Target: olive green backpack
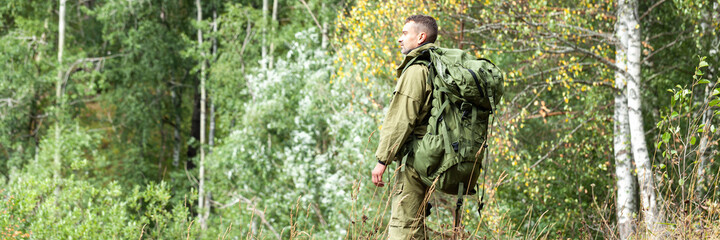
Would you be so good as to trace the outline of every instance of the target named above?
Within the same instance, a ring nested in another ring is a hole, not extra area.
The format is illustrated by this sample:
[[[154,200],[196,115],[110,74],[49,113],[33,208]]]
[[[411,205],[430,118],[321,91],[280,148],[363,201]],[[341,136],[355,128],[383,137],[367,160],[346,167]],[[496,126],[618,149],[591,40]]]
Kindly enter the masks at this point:
[[[411,61],[407,66],[414,64],[426,64],[429,69],[429,82],[433,88],[432,95],[432,106],[426,135],[420,140],[413,142],[410,147],[415,156],[414,161],[406,164],[413,167],[426,185],[444,193],[459,195],[460,205],[463,194],[476,194],[475,188],[482,164],[483,156],[487,147],[486,139],[490,115],[494,113],[497,104],[503,94],[503,73],[491,61],[481,58],[479,59],[459,49],[432,48]]]

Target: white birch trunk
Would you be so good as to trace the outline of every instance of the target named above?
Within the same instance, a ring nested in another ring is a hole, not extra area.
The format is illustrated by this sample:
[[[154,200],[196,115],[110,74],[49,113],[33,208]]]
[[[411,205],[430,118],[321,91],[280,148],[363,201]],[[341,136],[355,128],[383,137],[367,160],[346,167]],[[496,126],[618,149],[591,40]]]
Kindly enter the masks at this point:
[[[277,23],[278,4],[278,0],[273,0],[273,6],[271,22],[272,26],[271,29],[271,33],[273,37],[276,36],[276,30],[275,26]],[[274,42],[271,41],[270,44],[269,54],[268,59],[269,69],[273,69],[274,65],[274,54],[273,56],[275,45],[274,47]]]
[[[58,74],[58,78],[56,84],[56,101],[57,107],[56,111],[55,136],[54,166],[54,180],[58,183],[60,179],[62,162],[60,157],[60,153],[62,144],[60,139],[61,131],[61,125],[64,103],[62,94],[63,76],[63,56],[64,44],[66,0],[60,0],[59,9],[59,29],[58,52],[57,58],[58,62],[57,68]],[[55,194],[58,195],[60,190],[58,185],[55,190]]]
[[[205,83],[205,54],[202,48],[203,41],[202,30],[198,28],[198,47],[201,53],[200,89],[201,93],[200,110],[200,152],[199,175],[198,200],[198,216],[202,231],[203,230],[207,229],[207,224],[204,217],[204,212],[207,211],[205,202],[204,181],[204,170],[205,154],[204,150],[205,140],[206,94]],[[196,0],[197,14],[197,20],[198,22],[202,21],[202,9],[200,0]]]
[[[627,36],[621,36],[621,42],[625,42],[627,49],[626,67],[627,75],[628,119],[630,130],[630,136],[632,152],[636,165],[643,217],[644,222],[650,238],[654,238],[662,236],[662,228],[659,222],[663,221],[657,202],[652,167],[647,150],[647,144],[645,138],[645,133],[643,123],[641,93],[640,89],[641,71],[641,31],[638,19],[638,4],[637,0],[622,0],[618,2],[618,17],[617,21],[628,29]]]
[[[269,0],[263,0],[263,9],[262,7],[263,21],[264,25],[262,31],[262,40],[261,53],[262,63],[261,65],[263,69],[267,69],[268,65],[267,58],[267,51],[268,53],[267,44],[267,34],[269,6]]]
[[[321,36],[321,47],[322,49],[326,49],[328,45],[329,40],[327,35],[328,25],[327,20],[323,18],[321,18],[322,23]],[[321,6],[322,6],[322,12],[326,11],[325,10],[326,5],[324,1]]]
[[[215,128],[215,108],[214,101],[208,98],[210,109],[209,118],[209,123],[208,150],[208,154],[211,154],[213,149],[214,144]],[[217,49],[217,39],[214,37],[217,32],[217,12],[216,8],[213,8],[213,23],[212,25],[214,34],[212,40],[212,51],[211,53],[213,61],[216,59]]]
[[[208,151],[208,155],[212,153],[214,144],[215,128],[215,107],[213,101],[210,99],[206,99],[209,103],[210,108],[209,119]],[[211,53],[213,60],[216,59],[217,47],[217,39],[214,37],[217,32],[217,12],[216,7],[213,7],[213,21],[212,25],[213,29],[212,48]],[[207,226],[207,220],[209,217],[211,206],[210,202],[212,197],[211,191],[210,193],[209,189],[205,195],[206,210],[204,212],[204,222]]]
[[[623,73],[616,71],[615,76],[615,85],[617,89],[615,93],[614,126],[614,135],[613,142],[614,146],[615,166],[617,194],[616,210],[618,227],[618,231],[621,239],[627,239],[635,234],[635,221],[632,216],[637,213],[635,196],[636,190],[636,184],[635,177],[632,173],[633,167],[630,149],[628,114],[627,97],[625,92],[627,80]],[[628,30],[626,26],[618,21],[615,26],[616,37],[621,41],[616,47],[616,64],[619,69],[626,69],[626,47],[623,43],[622,39],[626,38]]]
[[[174,135],[173,163],[172,163],[174,167],[178,167],[179,165],[181,147],[180,126],[181,122],[181,118],[179,110],[181,106],[180,100],[178,96],[177,89],[174,88],[171,92],[171,95],[174,108],[175,115],[174,120],[175,124]]]

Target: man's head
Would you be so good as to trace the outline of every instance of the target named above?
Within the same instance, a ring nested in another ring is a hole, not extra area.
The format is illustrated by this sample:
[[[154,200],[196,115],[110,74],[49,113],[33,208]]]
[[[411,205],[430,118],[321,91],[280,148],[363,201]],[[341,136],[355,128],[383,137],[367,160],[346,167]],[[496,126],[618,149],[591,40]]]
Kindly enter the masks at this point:
[[[423,15],[414,15],[406,18],[402,33],[398,41],[400,44],[402,53],[407,54],[414,49],[425,43],[434,43],[437,38],[438,27],[434,17]]]

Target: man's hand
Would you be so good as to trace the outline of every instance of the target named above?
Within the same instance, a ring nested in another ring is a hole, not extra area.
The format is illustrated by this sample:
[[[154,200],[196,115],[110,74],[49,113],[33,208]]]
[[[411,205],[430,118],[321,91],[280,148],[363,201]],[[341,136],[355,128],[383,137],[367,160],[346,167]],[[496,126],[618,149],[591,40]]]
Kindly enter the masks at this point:
[[[372,181],[376,186],[380,187],[384,187],[385,183],[382,181],[382,177],[384,172],[385,171],[387,166],[383,165],[384,164],[377,163],[375,167],[372,171]]]

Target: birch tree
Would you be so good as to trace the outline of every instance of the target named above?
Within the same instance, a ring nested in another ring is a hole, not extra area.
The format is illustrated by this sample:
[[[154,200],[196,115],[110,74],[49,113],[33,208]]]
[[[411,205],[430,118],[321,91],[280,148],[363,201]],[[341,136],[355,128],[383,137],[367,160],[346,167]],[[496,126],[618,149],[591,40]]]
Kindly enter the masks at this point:
[[[269,5],[269,0],[263,0],[262,4],[262,22],[263,20],[262,33],[261,54],[262,61],[261,66],[262,64],[263,69],[267,69],[268,65],[268,63],[266,59],[268,55],[268,50],[267,45],[268,39],[268,34],[267,27],[268,23]]]
[[[63,80],[63,52],[64,46],[65,24],[66,0],[60,0],[59,11],[59,21],[58,25],[59,27],[57,63],[58,62],[57,68],[56,93],[56,106],[57,104],[56,113],[55,134],[54,169],[54,179],[59,182],[60,179],[62,162],[60,156],[61,145],[60,134],[61,134],[63,107],[64,103],[62,94]],[[55,191],[56,195],[59,194],[59,184]]]
[[[638,19],[638,2],[635,0],[623,0],[618,2],[617,7],[617,26],[621,28],[617,32],[619,43],[626,50],[617,53],[618,67],[620,71],[626,69],[626,78],[622,79],[617,79],[616,82],[628,81],[626,87],[630,139],[633,157],[635,161],[640,193],[642,210],[644,223],[648,231],[652,233],[658,234],[661,229],[657,222],[662,221],[657,204],[654,181],[651,162],[648,155],[643,124],[641,94],[640,90],[642,50],[641,41],[641,31]],[[622,71],[621,73],[616,75],[623,75]]]
[[[204,189],[205,179],[204,164],[205,166],[205,146],[204,148],[205,140],[206,103],[205,74],[205,54],[203,50],[203,40],[202,29],[198,27],[198,49],[200,52],[201,57],[200,80],[200,89],[201,93],[200,108],[200,157],[199,168],[198,207],[198,216],[201,227],[203,230],[207,229],[207,225],[204,212],[207,211],[207,207]],[[202,20],[202,9],[200,0],[196,0],[197,16],[198,25]]]
[[[616,185],[617,189],[616,209],[618,228],[620,239],[628,239],[635,231],[634,220],[632,217],[636,212],[636,201],[635,197],[636,189],[636,184],[635,177],[632,173],[634,168],[633,167],[630,149],[628,114],[627,97],[625,92],[627,79],[624,74],[617,70],[615,77],[615,86],[618,90],[615,92],[614,127],[614,135],[613,139],[615,162]],[[616,44],[616,64],[619,69],[625,69],[625,57],[627,49],[621,44]],[[627,26],[618,21],[615,26],[617,39],[620,39],[627,34]]]
[[[270,25],[271,23],[271,30],[270,32],[274,38],[277,36],[276,28],[278,19],[277,20],[278,8],[278,0],[273,0],[272,15]],[[274,41],[270,41],[269,52],[269,62],[268,64],[270,69],[272,69],[274,65],[274,56],[275,46]]]

